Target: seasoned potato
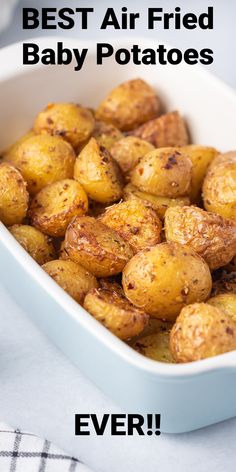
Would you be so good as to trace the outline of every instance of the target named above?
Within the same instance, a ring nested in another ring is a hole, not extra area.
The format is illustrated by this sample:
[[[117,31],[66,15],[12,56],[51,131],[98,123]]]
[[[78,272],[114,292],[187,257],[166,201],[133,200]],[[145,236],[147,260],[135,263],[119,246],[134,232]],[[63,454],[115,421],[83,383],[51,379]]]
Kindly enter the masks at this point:
[[[158,118],[152,120],[145,123],[141,126],[130,133],[130,134],[140,138],[147,141],[152,144],[156,148],[176,146],[184,146],[188,144],[189,140],[187,129],[185,123],[183,119],[177,111],[175,111],[163,115]]]
[[[7,149],[3,152],[3,156],[6,160],[10,161],[12,156],[13,156],[18,153],[18,149],[21,144],[29,138],[35,136],[35,133],[32,129],[22,136]]]
[[[120,199],[122,194],[121,175],[117,165],[109,153],[105,148],[99,146],[95,139],[91,138],[89,142],[83,149],[76,160],[74,170],[74,177],[83,187],[88,195],[91,199],[101,203],[111,203]]]
[[[121,339],[125,340],[140,334],[143,330],[148,321],[149,317],[145,312],[141,311],[135,307],[123,296],[119,293],[101,288],[90,290],[87,294],[84,301],[84,308],[95,318],[113,333]]]
[[[236,220],[236,152],[217,156],[213,161],[208,171],[203,184],[203,199],[205,208],[209,211],[215,212],[224,217]]]
[[[208,168],[212,161],[217,156],[218,152],[215,148],[211,147],[196,145],[188,145],[181,148],[181,151],[187,154],[190,159],[192,163],[192,176],[190,196],[191,202],[195,203],[199,201],[201,197],[202,184]]]
[[[188,362],[195,361],[214,356],[236,349],[236,324],[228,315],[218,308],[205,303],[196,303],[183,308],[171,331],[170,338],[170,348],[173,356],[176,362]]]
[[[79,183],[71,179],[64,179],[49,185],[42,189],[35,197],[32,201],[29,212],[29,217],[32,224],[46,234],[56,237],[63,236],[69,223],[75,215],[81,216],[87,213],[88,207],[88,201],[87,196],[82,187]]]
[[[221,270],[214,273],[213,274],[213,281],[212,292],[212,296],[215,296],[219,294],[229,293],[233,293],[236,294],[236,272],[229,272],[225,270]]]
[[[122,283],[126,297],[136,306],[154,317],[171,321],[174,320],[184,306],[191,303],[205,301],[209,296],[211,291],[212,283],[210,271],[205,261],[190,248],[181,245],[177,243],[162,243],[142,251],[137,254],[128,262],[123,271]]]
[[[0,221],[8,226],[22,222],[26,215],[28,207],[29,197],[27,190],[27,186],[22,176],[18,170],[8,163],[2,162],[4,163],[0,163]]]
[[[117,232],[124,240],[129,242],[135,252],[154,245],[161,242],[162,225],[157,215],[151,208],[147,208],[144,204],[135,200],[131,200],[129,201],[116,204],[107,209],[100,217],[100,221]]]
[[[130,172],[138,163],[140,159],[149,152],[153,151],[155,149],[153,145],[141,139],[134,136],[127,136],[120,140],[115,143],[111,149],[112,156],[119,165],[123,173],[126,174]]]
[[[131,344],[132,347],[141,354],[149,358],[160,362],[173,363],[174,360],[170,351],[169,345],[169,341],[170,331],[172,327],[171,323],[155,320],[159,322],[159,326],[157,327],[155,332],[146,336],[141,335],[136,341]]]
[[[52,260],[56,258],[55,250],[50,238],[42,233],[38,230],[28,225],[15,224],[8,229],[14,237],[29,254],[37,263],[41,265]]]
[[[69,258],[69,257],[65,249],[65,240],[63,240],[60,245],[59,252],[59,259],[62,260],[68,260]]]
[[[134,79],[121,84],[111,91],[109,95],[101,102],[96,112],[96,118],[112,124],[121,130],[126,131],[134,129],[143,123],[160,115],[161,111],[161,106],[160,101],[154,90],[146,82],[141,79]]]
[[[65,241],[65,248],[70,259],[80,264],[98,277],[105,277],[117,274],[122,271],[125,265],[133,255],[133,251],[130,245],[121,238],[117,232],[91,217],[76,217],[69,225],[66,232]]]
[[[71,144],[72,147],[77,151],[79,147],[85,143],[90,137],[94,128],[94,117],[90,110],[79,105],[71,103],[51,103],[41,112],[37,115],[34,125],[34,130],[36,133],[47,134],[54,136],[59,136]]]
[[[69,295],[79,303],[82,304],[85,296],[88,291],[93,288],[96,288],[98,285],[96,278],[88,271],[78,264],[77,264],[70,260],[54,260],[43,265],[42,267]]]
[[[225,294],[220,294],[214,297],[210,298],[207,302],[207,303],[220,309],[233,319],[233,321],[236,322],[236,294],[234,293],[223,293]]]
[[[174,206],[178,206],[182,207],[183,206],[190,205],[190,198],[186,197],[171,198],[154,195],[149,193],[140,191],[137,187],[129,183],[124,188],[123,193],[123,197],[125,201],[136,200],[141,202],[155,211],[160,219],[163,220],[166,212],[167,208]]]
[[[184,207],[172,207],[167,210],[165,216],[165,233],[167,241],[174,241],[190,247],[205,259],[211,270],[219,268],[229,263],[236,252],[236,223],[213,213],[207,212],[195,206],[186,206]]]
[[[75,160],[75,155],[73,149],[70,144],[64,141],[59,137],[43,135],[37,135],[23,141],[14,155],[6,156],[12,164],[18,168],[23,176],[27,183],[30,194],[34,195],[47,185],[49,184],[65,178],[70,178],[73,176],[73,172]]]
[[[131,183],[141,190],[158,196],[169,197],[174,198],[172,197],[186,196],[190,191],[192,164],[189,158],[177,148],[160,148],[162,149],[157,149],[145,155],[131,172]]]
[[[101,121],[97,120],[99,121],[95,121],[95,127],[91,137],[95,138],[99,145],[104,147],[110,152],[113,145],[118,141],[124,137],[121,131],[113,125],[112,124]]]

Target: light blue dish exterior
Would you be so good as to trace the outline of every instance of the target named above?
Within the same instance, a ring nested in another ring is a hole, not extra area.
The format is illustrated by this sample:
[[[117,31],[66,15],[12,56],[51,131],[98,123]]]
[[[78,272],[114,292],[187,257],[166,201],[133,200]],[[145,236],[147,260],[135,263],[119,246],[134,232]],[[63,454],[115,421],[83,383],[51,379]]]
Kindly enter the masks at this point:
[[[129,413],[161,413],[161,431],[172,433],[189,431],[236,416],[236,352],[190,364],[178,365],[169,365],[156,362],[145,358],[116,338],[98,323],[64,292],[28,255],[12,237],[4,226],[0,224],[0,278],[17,302],[61,350],[108,395]],[[51,68],[51,72],[41,68],[31,68],[25,72],[16,61],[20,53],[20,46],[15,45],[0,52],[0,63],[4,64],[8,59],[10,68],[2,79],[0,73],[0,92],[1,114],[5,118],[4,122],[0,120],[0,136],[6,137],[6,143],[10,142],[9,128],[16,134],[25,131],[31,122],[35,112],[50,100],[75,100],[77,83],[72,71],[70,86],[65,93],[65,79],[68,79],[68,69]],[[192,77],[192,81],[199,85],[199,91],[207,90],[205,99],[209,106],[215,102],[226,102],[229,120],[236,114],[236,100],[234,94],[214,79],[200,72],[189,72],[189,68],[176,74],[175,79],[177,97],[172,97],[169,106],[175,108],[179,96],[179,104],[183,103],[184,113],[190,117],[192,106],[188,105],[191,92],[184,83],[184,76]],[[218,126],[218,132],[209,129],[209,141],[204,136],[205,123],[197,129],[198,120],[208,117],[208,108],[201,115],[191,121],[197,140],[218,146],[225,140],[219,136],[226,116],[216,119],[213,126]],[[116,82],[138,75],[147,79],[147,70],[134,69],[128,70],[114,67],[114,72],[104,74],[104,82],[100,68],[98,74],[102,93],[98,92],[99,97],[109,88],[116,74]],[[227,125],[224,132],[224,137],[230,145],[225,148],[236,148],[235,135],[233,137],[233,125]],[[174,72],[170,69],[166,74],[166,84],[170,83]],[[52,39],[42,39],[37,42],[47,48]],[[87,80],[88,87],[92,87],[92,78],[94,74],[90,73]],[[97,70],[91,55],[90,69]],[[184,85],[187,97],[180,95]],[[83,82],[86,77],[86,71],[84,76],[77,76]],[[97,95],[89,99],[96,102]],[[35,88],[35,99],[32,89],[32,83]],[[3,108],[8,106],[6,116]],[[76,42],[70,41],[74,48]],[[212,119],[216,112],[210,114]]]

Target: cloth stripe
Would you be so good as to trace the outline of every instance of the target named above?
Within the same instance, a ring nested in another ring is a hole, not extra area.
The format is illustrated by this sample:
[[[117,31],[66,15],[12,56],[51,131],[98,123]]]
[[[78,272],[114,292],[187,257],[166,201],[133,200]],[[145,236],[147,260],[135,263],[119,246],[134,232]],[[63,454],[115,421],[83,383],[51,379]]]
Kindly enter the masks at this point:
[[[16,436],[14,442],[13,449],[12,458],[10,466],[10,472],[14,472],[16,471],[17,459],[19,449],[20,445],[21,439],[22,438],[18,431],[16,431]]]

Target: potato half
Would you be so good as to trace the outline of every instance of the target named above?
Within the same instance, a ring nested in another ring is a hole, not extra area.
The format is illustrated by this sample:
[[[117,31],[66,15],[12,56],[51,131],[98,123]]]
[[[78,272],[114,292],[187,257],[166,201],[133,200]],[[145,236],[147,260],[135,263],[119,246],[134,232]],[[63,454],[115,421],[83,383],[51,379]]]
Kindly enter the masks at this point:
[[[216,296],[211,298],[206,302],[210,304],[210,305],[215,306],[224,311],[227,315],[231,317],[234,322],[236,322],[236,294],[234,293],[223,293],[225,294],[220,294]]]
[[[131,338],[141,333],[148,322],[149,317],[146,313],[136,308],[120,293],[113,291],[100,288],[90,290],[87,294],[84,301],[84,308],[95,318],[113,333],[121,339],[126,340]]]
[[[159,326],[157,327],[155,332],[146,336],[141,336],[134,342],[131,345],[135,350],[146,357],[160,362],[173,363],[174,361],[173,357],[170,351],[169,344],[170,331],[172,327],[171,323],[160,321],[162,320],[156,320],[159,322]]]
[[[0,221],[8,226],[22,222],[25,217],[27,213],[28,206],[29,200],[29,196],[27,190],[27,185],[25,181],[19,171],[14,167],[8,163],[4,162],[0,164]]]
[[[88,209],[88,200],[85,191],[79,183],[71,179],[64,179],[49,185],[42,189],[35,197],[32,201],[29,212],[29,217],[32,224],[46,234],[56,237],[64,236],[67,227],[72,218],[78,215],[85,215]]]
[[[123,173],[127,174],[138,164],[140,159],[149,152],[153,151],[155,149],[153,145],[141,139],[134,136],[128,136],[124,137],[115,143],[112,147],[110,151],[113,157],[120,167]]]
[[[133,251],[130,245],[121,238],[117,232],[91,217],[76,217],[68,226],[65,237],[65,249],[71,260],[73,260],[92,272],[96,277],[106,277],[117,274],[122,271],[125,265],[133,255]]]
[[[112,124],[97,120],[96,122],[95,120],[95,127],[91,136],[95,138],[99,145],[104,147],[110,152],[112,147],[117,141],[121,140],[124,136],[120,130],[113,125]]]
[[[212,283],[210,271],[205,261],[190,248],[177,243],[162,243],[137,253],[128,263],[123,270],[122,284],[126,296],[134,305],[148,313],[154,317],[170,321],[174,321],[181,310],[186,305],[196,302],[205,301],[209,296],[211,291]]]
[[[14,237],[36,262],[41,265],[52,260],[56,258],[55,250],[50,238],[37,229],[33,227],[28,225],[23,225],[17,224],[10,227],[9,230]]]

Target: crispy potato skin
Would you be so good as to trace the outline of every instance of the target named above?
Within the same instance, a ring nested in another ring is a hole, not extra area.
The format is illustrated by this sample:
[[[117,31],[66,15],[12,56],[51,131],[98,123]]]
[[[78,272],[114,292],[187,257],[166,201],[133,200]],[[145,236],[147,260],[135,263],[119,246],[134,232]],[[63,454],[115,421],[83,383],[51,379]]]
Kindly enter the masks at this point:
[[[113,333],[121,339],[126,340],[131,338],[141,333],[148,322],[149,317],[146,313],[136,308],[120,293],[102,288],[90,290],[87,294],[84,301],[84,308],[95,318]]]
[[[207,302],[209,304],[218,308],[224,312],[229,316],[231,317],[234,322],[236,322],[236,294],[234,293],[223,293],[225,294],[220,294],[214,297],[210,298]]]
[[[90,110],[79,105],[71,103],[51,103],[41,112],[37,115],[34,125],[34,132],[41,134],[47,134],[53,136],[59,136],[71,144],[75,151],[89,139],[93,131],[95,122],[93,115]]]
[[[131,173],[131,183],[142,191],[160,196],[173,198],[186,195],[189,193],[190,189],[192,170],[192,164],[189,158],[177,148],[164,148],[160,149],[157,149],[145,155],[136,166]]]
[[[208,171],[203,184],[203,199],[206,210],[214,212],[224,217],[232,219],[236,221],[236,152],[229,152],[231,153],[222,154],[216,157],[213,161]]]
[[[77,264],[70,260],[54,260],[43,265],[42,268],[74,299],[79,303],[82,304],[85,296],[88,291],[93,288],[96,288],[98,285],[96,278],[88,271],[78,264]]]
[[[95,139],[91,138],[88,144],[83,149],[76,160],[74,170],[74,177],[83,187],[87,194],[91,199],[101,203],[111,203],[120,199],[122,195],[122,181],[119,169],[116,163],[112,158],[109,152],[104,148],[99,146]]]
[[[130,201],[119,203],[107,208],[106,212],[101,215],[99,219],[104,224],[113,229],[126,241],[131,245],[135,253],[147,247],[152,246],[161,242],[162,225],[157,215],[152,209],[148,208],[142,203],[131,199]]]
[[[91,217],[76,217],[68,226],[65,237],[65,248],[70,259],[80,264],[96,276],[99,277],[107,277],[117,274],[122,271],[125,265],[133,255],[133,251],[130,245],[121,238],[118,233]]]
[[[156,147],[154,148],[185,146],[189,143],[189,139],[187,129],[185,123],[183,119],[177,111],[175,111],[163,115],[158,118],[152,120],[145,123],[142,126],[129,133],[135,136],[147,141]]]
[[[165,233],[167,241],[174,241],[190,247],[205,259],[211,270],[217,269],[229,263],[236,252],[236,224],[232,221],[213,213],[207,212],[195,206],[187,206],[183,207],[172,207],[167,210],[165,216]]]
[[[85,215],[88,209],[88,200],[85,191],[79,183],[71,179],[65,179],[49,185],[44,188],[36,195],[31,204],[29,212],[29,217],[32,225],[36,227],[46,234],[56,237],[64,236],[67,227],[73,217]]]
[[[207,170],[214,158],[218,155],[218,151],[215,148],[211,147],[196,145],[188,145],[181,148],[181,151],[188,155],[192,163],[192,171],[191,190],[189,195],[192,202],[195,203],[199,202],[201,195],[202,186]]]
[[[95,127],[93,132],[92,137],[94,137],[99,145],[105,147],[110,153],[113,146],[117,141],[121,140],[124,136],[122,132],[112,124],[97,120],[96,122],[95,120]]]
[[[47,185],[49,184],[65,178],[70,178],[73,176],[73,172],[75,160],[75,155],[73,149],[70,144],[64,141],[59,137],[43,135],[38,135],[24,140],[18,148],[16,153],[10,156],[9,160],[14,166],[18,168],[28,185],[28,189],[30,194],[34,195]],[[8,156],[5,157],[8,161]]]
[[[111,151],[112,156],[118,164],[124,174],[128,174],[138,163],[140,159],[149,152],[153,151],[155,149],[153,145],[141,139],[134,136],[128,136],[124,137],[118,141],[112,146]]]
[[[25,217],[27,213],[29,200],[29,196],[27,190],[27,185],[19,171],[14,167],[8,163],[4,162],[0,164],[0,221],[8,226],[22,222]]]
[[[225,313],[216,307],[205,303],[196,303],[183,308],[172,329],[170,335],[170,348],[173,356],[176,362],[188,362],[195,361],[214,356],[236,349],[236,323]]]
[[[36,262],[41,265],[52,260],[56,258],[55,250],[50,238],[32,226],[16,224],[10,227],[9,230],[14,237]]]
[[[114,88],[104,100],[100,104],[96,112],[96,119],[111,123],[119,129],[123,131],[131,130],[148,121],[160,115],[161,111],[161,106],[160,101],[154,90],[144,81],[140,79],[134,79],[121,84]]]
[[[150,314],[154,317],[170,321],[174,321],[184,306],[196,302],[205,301],[209,296],[211,292],[212,283],[210,271],[204,260],[194,252],[191,248],[183,246],[177,243],[168,243],[160,244],[144,250],[135,255],[127,264],[123,271],[122,284],[126,296],[134,305]]]
[[[159,322],[159,326],[157,327],[155,332],[146,336],[141,335],[138,339],[130,345],[138,352],[146,357],[160,362],[173,363],[174,360],[170,351],[169,345],[169,341],[170,331],[172,327],[171,323],[160,321],[162,320],[155,320]]]
[[[156,213],[160,220],[164,220],[165,213],[168,208],[174,206],[178,206],[182,207],[183,206],[190,205],[190,201],[189,197],[181,197],[173,198],[163,197],[140,191],[139,189],[130,183],[124,187],[123,192],[123,197],[125,201],[136,200],[143,203],[148,207],[153,209]]]

